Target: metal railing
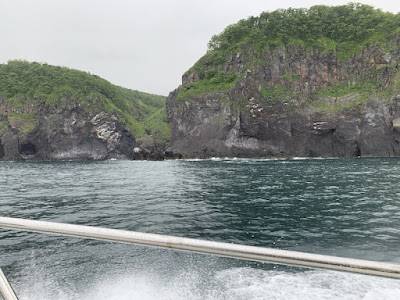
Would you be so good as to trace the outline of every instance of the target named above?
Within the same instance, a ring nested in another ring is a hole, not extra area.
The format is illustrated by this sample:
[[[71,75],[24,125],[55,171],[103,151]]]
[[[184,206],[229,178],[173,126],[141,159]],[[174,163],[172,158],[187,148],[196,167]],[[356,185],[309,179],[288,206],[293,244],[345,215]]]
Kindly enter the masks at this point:
[[[170,236],[111,229],[87,226],[28,220],[4,217],[0,217],[0,228],[55,234],[108,241],[151,246],[216,255],[241,259],[282,264],[312,268],[320,268],[340,271],[400,279],[400,265],[395,264],[355,259],[299,252],[226,243],[217,242]],[[7,300],[17,298],[4,298]]]
[[[5,300],[18,300],[18,299],[14,291],[8,281],[0,267],[0,294],[3,298]]]

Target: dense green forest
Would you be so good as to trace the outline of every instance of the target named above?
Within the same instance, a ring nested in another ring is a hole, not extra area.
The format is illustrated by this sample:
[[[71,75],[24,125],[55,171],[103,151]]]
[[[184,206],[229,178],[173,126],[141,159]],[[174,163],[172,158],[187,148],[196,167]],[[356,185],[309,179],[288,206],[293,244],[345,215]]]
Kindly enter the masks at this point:
[[[302,8],[298,9],[291,8],[278,10],[271,12],[264,12],[258,17],[250,17],[226,28],[222,33],[213,36],[208,45],[209,51],[231,51],[243,46],[252,46],[256,49],[263,50],[268,46],[297,44],[309,47],[315,47],[327,50],[338,49],[342,51],[344,55],[349,55],[362,48],[367,44],[381,41],[395,34],[400,32],[400,14],[394,14],[376,9],[371,6],[357,3],[350,3],[342,6],[327,6],[319,5],[306,9]]]
[[[0,64],[0,99],[6,102],[13,107],[22,109],[28,105],[38,108],[43,106],[53,109],[63,109],[79,103],[80,107],[93,112],[104,110],[110,113],[118,115],[125,122],[127,126],[136,136],[153,135],[165,139],[169,138],[169,128],[166,122],[165,97],[132,90],[116,86],[98,76],[72,69],[33,62],[14,60],[4,64]]]

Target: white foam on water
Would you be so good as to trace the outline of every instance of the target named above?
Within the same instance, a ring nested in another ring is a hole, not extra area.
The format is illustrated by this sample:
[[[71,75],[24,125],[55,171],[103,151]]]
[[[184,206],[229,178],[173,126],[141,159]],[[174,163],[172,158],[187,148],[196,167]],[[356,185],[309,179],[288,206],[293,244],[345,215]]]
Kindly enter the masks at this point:
[[[219,161],[223,159],[219,157],[218,157],[211,157],[210,160],[215,161]]]
[[[134,299],[147,300],[257,300],[269,299],[280,300],[320,299],[327,300],[334,299],[357,300],[400,300],[400,281],[370,276],[358,275],[328,271],[310,271],[295,273],[276,271],[271,271],[249,268],[233,268],[214,272],[197,270],[175,273],[170,277],[166,274],[159,274],[153,271],[136,273],[132,271],[125,274],[114,275],[109,274],[99,278],[93,278],[93,283],[86,286],[86,290],[74,291],[68,282],[64,284],[56,283],[53,277],[29,278],[35,282],[27,282],[19,288],[21,300],[63,300],[76,299],[97,300],[101,299],[114,300],[130,300]]]
[[[364,300],[383,299],[392,300],[400,298],[400,282],[395,280],[344,273],[325,271],[311,271],[299,273],[291,273],[271,271],[265,271],[246,268],[222,271],[217,275],[217,279],[224,282],[226,291],[225,296],[229,299],[286,299],[290,300],[305,299],[344,299],[351,300],[360,299]]]
[[[142,299],[143,300],[178,300],[182,299],[193,300],[203,300],[219,299],[212,296],[214,290],[206,291],[198,289],[198,284],[201,280],[196,272],[189,274],[182,274],[176,277],[171,280],[167,280],[156,275],[143,274],[122,276],[113,279],[111,283],[109,279],[104,279],[93,287],[87,294],[82,297],[83,299],[94,300],[100,299],[121,300]]]

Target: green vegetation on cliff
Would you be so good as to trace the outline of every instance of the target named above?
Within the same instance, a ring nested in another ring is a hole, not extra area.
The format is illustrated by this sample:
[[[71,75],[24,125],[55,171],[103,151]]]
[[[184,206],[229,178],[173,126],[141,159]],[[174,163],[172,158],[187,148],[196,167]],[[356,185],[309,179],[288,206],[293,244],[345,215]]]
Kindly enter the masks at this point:
[[[154,134],[165,140],[169,139],[169,127],[165,118],[157,117],[165,111],[165,97],[132,90],[116,86],[97,76],[84,72],[63,67],[53,66],[36,62],[30,63],[25,61],[15,60],[4,64],[0,64],[0,100],[13,111],[18,113],[27,112],[34,114],[39,110],[48,109],[55,110],[69,108],[78,105],[88,111],[97,112],[104,110],[108,113],[118,115],[136,137],[146,134]],[[150,121],[152,127],[147,127]],[[16,118],[20,114],[15,114]]]
[[[264,12],[258,17],[250,17],[226,28],[222,33],[213,36],[208,45],[209,51],[224,52],[231,52],[239,49],[243,46],[247,47],[251,46],[257,50],[264,50],[267,46],[290,45],[294,44],[326,50],[338,50],[342,56],[348,56],[363,48],[368,44],[379,42],[386,39],[395,34],[400,32],[400,14],[397,15],[379,10],[367,5],[356,3],[350,3],[345,5],[331,7],[322,5],[314,6],[309,9],[297,9],[291,8],[278,10],[271,12]]]
[[[208,45],[208,51],[184,76],[183,84],[176,99],[180,101],[191,101],[195,95],[229,92],[239,81],[242,87],[257,89],[259,101],[271,103],[287,102],[288,98],[294,98],[295,87],[301,85],[305,91],[304,80],[309,80],[312,75],[331,72],[327,78],[336,77],[326,84],[322,82],[314,85],[306,96],[314,99],[326,97],[338,97],[350,93],[366,94],[383,87],[387,88],[388,83],[378,83],[379,74],[390,73],[390,80],[395,71],[387,61],[399,59],[389,54],[397,51],[398,43],[394,42],[395,37],[400,34],[400,15],[382,11],[367,5],[356,3],[350,3],[345,5],[335,6],[316,5],[308,9],[282,9],[271,12],[263,12],[259,17],[250,17],[228,27],[221,33],[212,37]],[[387,52],[389,58],[376,62],[372,56],[371,68],[363,66],[365,74],[357,74],[355,78],[349,69],[344,74],[332,69],[348,64],[348,59],[362,54],[361,50],[371,48],[376,44],[383,53]],[[300,66],[299,55],[312,63],[323,56],[332,61],[324,72],[314,65],[311,71],[306,68],[310,66]],[[250,80],[258,80],[257,87]],[[303,77],[301,82],[300,72],[303,67]],[[247,77],[245,85],[243,77]]]
[[[8,130],[9,125],[8,121],[0,121],[0,137],[4,135]]]
[[[237,74],[232,73],[226,74],[221,72],[209,71],[205,76],[200,78],[200,80],[195,81],[189,84],[184,85],[180,91],[177,97],[177,101],[186,100],[189,95],[199,95],[208,93],[219,92],[223,92],[234,86],[237,81],[239,77]]]

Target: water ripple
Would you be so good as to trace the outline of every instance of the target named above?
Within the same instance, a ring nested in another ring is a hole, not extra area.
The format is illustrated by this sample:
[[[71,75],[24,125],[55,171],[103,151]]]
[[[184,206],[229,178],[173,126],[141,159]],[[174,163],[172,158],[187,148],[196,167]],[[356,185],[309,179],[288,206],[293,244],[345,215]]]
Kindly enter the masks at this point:
[[[91,225],[254,245],[393,262],[400,262],[400,184],[400,159],[296,160],[267,160],[221,159],[154,162],[111,161],[99,162],[7,163],[0,163],[0,215]],[[80,273],[82,283],[90,284],[102,271],[115,272],[114,266],[136,268],[140,265],[146,268],[155,261],[162,264],[158,257],[175,256],[160,250],[148,250],[98,242],[28,233],[0,231],[1,244],[0,264],[21,289],[27,270],[40,273],[39,265],[53,277],[52,283],[65,291],[65,284],[81,286],[73,278]],[[227,287],[227,299],[258,299],[258,287],[251,288],[251,293],[244,286],[247,281],[260,285],[260,291],[267,292],[273,281],[296,283],[303,275],[273,273],[265,266],[259,267],[272,282],[264,282],[260,279],[251,279],[257,275],[242,270],[233,273],[242,276],[244,281],[233,281],[238,288],[229,286],[232,262],[217,259],[213,277],[223,279],[218,288]],[[193,257],[182,254],[185,260],[181,263],[186,267],[192,263]],[[339,287],[327,287],[332,295],[342,295]],[[322,290],[327,283],[309,287]],[[226,299],[220,293],[214,299]],[[71,297],[67,292],[67,296],[57,295],[61,299]],[[144,260],[144,252],[151,257]],[[361,282],[357,288],[365,289]],[[93,277],[84,274],[89,270]],[[371,290],[370,296],[378,290]]]

